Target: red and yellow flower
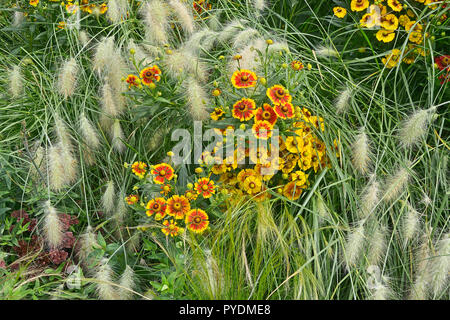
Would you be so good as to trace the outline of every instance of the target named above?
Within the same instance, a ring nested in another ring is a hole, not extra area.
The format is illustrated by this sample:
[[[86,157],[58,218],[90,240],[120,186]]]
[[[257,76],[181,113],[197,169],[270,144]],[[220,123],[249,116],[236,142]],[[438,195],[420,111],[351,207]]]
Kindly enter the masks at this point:
[[[129,74],[126,79],[125,81],[129,84],[128,85],[129,88],[134,87],[138,87],[140,83],[140,81],[138,77],[132,74]]]
[[[190,202],[185,196],[175,195],[173,196],[167,200],[167,214],[176,218],[174,219],[183,219],[185,215],[190,209]]]
[[[284,186],[283,191],[283,196],[284,196],[290,200],[295,200],[299,198],[302,193],[302,192],[305,187],[304,185],[296,181],[291,181]]]
[[[215,108],[213,112],[211,114],[210,112],[211,119],[216,121],[222,118],[225,113],[223,109],[221,108]]]
[[[246,98],[242,98],[242,99],[236,102],[233,106],[232,114],[234,118],[238,119],[241,121],[245,121],[249,120],[254,116],[255,106],[256,105],[254,100],[252,99]]]
[[[134,174],[141,179],[144,178],[145,175],[147,171],[147,164],[143,162],[139,161],[135,162],[134,162],[131,167]]]
[[[280,118],[285,119],[290,119],[294,117],[294,108],[292,104],[290,103],[286,103],[282,105],[276,105],[275,107],[275,111]]]
[[[142,81],[143,84],[148,86],[149,85],[155,81],[160,81],[160,79],[161,71],[157,65],[153,65],[155,66],[144,68],[140,73],[140,77]]]
[[[149,217],[155,214],[155,218],[156,220],[160,220],[165,217],[167,208],[167,204],[164,198],[160,197],[159,197],[149,201],[146,206],[146,213]]]
[[[291,62],[291,68],[296,71],[302,70],[304,67],[303,63],[297,60],[295,60]]]
[[[253,87],[256,85],[257,81],[257,77],[255,73],[249,70],[243,69],[234,72],[231,78],[231,81],[234,87],[239,88],[248,88]]]
[[[189,201],[193,201],[197,199],[198,195],[197,193],[192,190],[188,190],[185,192],[185,196]]]
[[[181,233],[183,233],[184,229],[180,227],[177,226],[177,223],[172,220],[166,220],[162,223],[165,227],[160,230],[167,236],[171,235],[169,236],[173,237],[178,235]]]
[[[255,137],[260,138],[266,140],[272,136],[272,132],[273,126],[267,121],[263,120],[261,121],[256,121],[252,128],[252,131]]]
[[[269,104],[265,103],[262,105],[264,106],[257,109],[255,115],[255,119],[258,121],[264,121],[262,120],[268,121],[273,126],[276,122],[278,117],[276,113],[272,107]]]
[[[126,204],[132,205],[136,204],[139,200],[139,196],[136,194],[131,194],[133,195],[128,195],[125,199],[125,201],[128,203]]]
[[[215,195],[215,186],[213,181],[208,178],[201,178],[195,183],[194,188],[194,190],[200,195],[201,195],[205,198],[210,198],[214,193]]]
[[[267,95],[274,105],[283,105],[292,101],[292,97],[291,97],[286,89],[281,85],[275,85],[267,89],[266,93]]]
[[[30,0],[29,3],[31,6],[35,7],[39,4],[39,0]]]
[[[165,196],[167,196],[172,190],[172,186],[169,184],[163,184],[162,186],[161,184],[161,189],[160,193]]]
[[[152,170],[151,172],[154,176],[154,177],[153,181],[158,184],[162,184],[166,181],[168,181],[172,180],[174,176],[174,172],[173,168],[169,165],[165,163],[160,163],[162,164],[155,165]]]
[[[209,224],[209,218],[205,211],[201,209],[192,209],[186,214],[185,221],[186,227],[190,230],[196,233],[203,233],[207,228]]]

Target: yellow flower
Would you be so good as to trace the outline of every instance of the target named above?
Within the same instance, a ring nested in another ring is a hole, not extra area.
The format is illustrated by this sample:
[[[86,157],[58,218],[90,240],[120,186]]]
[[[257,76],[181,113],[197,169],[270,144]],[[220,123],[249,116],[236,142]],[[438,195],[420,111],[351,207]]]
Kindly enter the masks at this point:
[[[360,21],[360,23],[362,27],[371,28],[377,25],[377,20],[375,15],[371,13],[367,13],[363,15]]]
[[[403,8],[401,3],[397,0],[388,0],[387,3],[389,7],[393,10],[397,12],[400,12],[402,9]]]
[[[388,69],[392,68],[396,66],[397,66],[400,61],[400,59],[401,51],[398,49],[393,49],[391,53],[385,56],[387,57],[383,58],[382,57],[382,61]]]
[[[398,27],[398,18],[393,14],[389,14],[382,18],[382,22],[381,23],[382,27],[386,29],[387,30],[393,31],[397,29]]]
[[[411,21],[409,17],[406,15],[401,15],[399,18],[399,24],[402,26],[404,26]]]
[[[379,30],[376,35],[376,37],[378,41],[382,41],[386,43],[391,42],[395,37],[395,33],[394,31],[384,30]]]
[[[423,34],[420,32],[414,31],[410,33],[409,37],[409,41],[413,42],[414,43],[420,44],[422,42],[423,38]]]
[[[243,187],[245,191],[249,194],[254,194],[258,193],[261,189],[262,185],[261,179],[259,177],[255,176],[248,176],[244,181]]]
[[[39,0],[30,0],[29,3],[31,6],[35,7],[39,4]]]
[[[344,18],[346,16],[347,12],[348,11],[344,8],[340,7],[334,7],[333,10],[335,16],[339,18]]]
[[[369,0],[352,0],[351,3],[351,10],[354,11],[362,11],[369,7]]]

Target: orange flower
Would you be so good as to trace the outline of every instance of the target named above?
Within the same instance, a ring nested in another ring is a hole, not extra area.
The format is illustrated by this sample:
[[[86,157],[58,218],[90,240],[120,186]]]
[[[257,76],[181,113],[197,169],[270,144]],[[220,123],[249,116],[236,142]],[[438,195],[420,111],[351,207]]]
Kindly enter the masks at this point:
[[[192,190],[188,190],[185,192],[185,196],[189,201],[193,201],[197,199],[198,195],[197,193]]]
[[[283,105],[292,101],[292,97],[288,94],[287,90],[281,85],[275,85],[270,88],[267,89],[266,93],[269,98],[272,102],[273,104],[278,105],[280,104]]]
[[[160,81],[160,79],[161,71],[157,65],[153,65],[155,66],[145,68],[140,72],[140,76],[144,85],[150,85],[154,80],[159,81]]]
[[[31,6],[35,7],[39,4],[39,0],[30,0],[29,3]]]
[[[169,181],[173,179],[174,173],[174,172],[173,168],[169,165],[165,163],[160,163],[162,164],[155,165],[152,170],[151,173],[156,176],[153,179],[155,183],[159,184],[163,184],[167,179]]]
[[[302,193],[303,190],[301,189],[305,188],[305,186],[297,181],[291,181],[284,186],[283,191],[283,195],[287,198],[291,200],[295,200],[299,198]]]
[[[264,103],[262,109],[261,107],[256,110],[255,118],[258,122],[263,120],[267,121],[272,125],[276,124],[277,118],[278,118],[276,113],[272,107],[268,104]]]
[[[139,82],[140,82],[137,76],[131,74],[127,76],[126,81],[128,83],[128,87],[130,88],[134,86],[137,87],[139,86]]]
[[[208,216],[204,210],[200,209],[192,209],[186,214],[185,223],[188,229],[196,233],[203,233],[207,228],[209,224],[208,217]]]
[[[263,121],[258,121],[253,125],[252,130],[252,131],[255,136],[255,137],[260,138],[264,140],[266,140],[272,136],[272,131],[273,127],[268,121],[262,120]]]
[[[297,60],[295,60],[291,62],[291,66],[293,70],[298,71],[303,69],[304,67],[303,63]]]
[[[243,69],[234,72],[231,78],[231,81],[234,87],[239,88],[246,88],[253,87],[255,86],[257,82],[257,78],[256,74],[249,70]]]
[[[183,219],[185,214],[190,210],[190,204],[188,199],[184,196],[175,195],[173,196],[167,200],[167,207],[168,205],[167,212],[168,214],[175,217],[175,219]]]
[[[251,99],[246,98],[242,98],[242,99],[236,102],[233,106],[232,114],[234,118],[239,119],[241,120],[239,121],[246,121],[251,119],[254,115],[255,105],[255,101]]]
[[[245,179],[250,176],[256,176],[257,174],[255,170],[251,169],[242,169],[237,176],[237,180],[241,186],[241,188],[244,184]]]
[[[130,205],[132,205],[136,204],[139,200],[139,196],[136,194],[132,194],[134,195],[130,195],[125,198],[126,202]]]
[[[149,217],[155,214],[155,218],[156,220],[160,220],[165,217],[167,208],[167,205],[165,199],[161,197],[159,197],[149,201],[146,206],[146,213]]]
[[[172,189],[171,185],[167,184],[163,184],[165,185],[161,185],[161,189],[160,193],[164,195],[165,196],[166,196],[170,193]]]
[[[183,232],[185,230],[182,228],[177,226],[177,223],[172,220],[171,219],[169,223],[168,219],[163,222],[164,227],[165,225],[166,227],[161,229],[162,232],[167,236],[171,235],[169,236],[173,237],[178,235],[178,234]]]
[[[147,164],[143,162],[139,161],[135,162],[134,162],[131,167],[132,167],[132,172],[141,179],[144,178],[145,175],[147,171],[146,168],[147,168]]]
[[[287,103],[283,105],[276,105],[275,107],[275,111],[280,118],[286,119],[290,119],[294,117],[294,108],[292,104],[291,103]]]
[[[214,182],[207,178],[200,178],[195,184],[194,188],[198,194],[203,196],[205,198],[209,198],[215,193],[215,189]]]

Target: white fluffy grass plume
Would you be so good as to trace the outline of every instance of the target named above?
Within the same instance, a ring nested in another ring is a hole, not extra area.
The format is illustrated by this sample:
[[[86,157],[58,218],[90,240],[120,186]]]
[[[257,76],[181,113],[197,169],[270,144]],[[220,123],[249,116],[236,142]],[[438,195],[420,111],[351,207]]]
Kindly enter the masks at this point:
[[[351,157],[353,166],[358,172],[362,174],[366,174],[370,169],[371,155],[369,140],[363,128],[361,128],[359,132],[356,136],[354,141],[351,147],[352,151],[352,155]]]
[[[232,44],[234,49],[239,49],[243,47],[245,45],[249,43],[254,39],[260,36],[259,32],[256,29],[247,27],[243,30],[237,33],[233,38],[233,44]]]
[[[96,72],[100,73],[110,62],[111,58],[115,55],[114,48],[114,37],[105,37],[98,43],[95,49],[94,57],[93,58],[93,67]]]
[[[16,65],[12,67],[12,68],[9,72],[9,89],[10,93],[13,98],[18,98],[16,97],[20,96],[23,91],[24,83],[23,78],[21,73],[21,69],[19,65]]]
[[[122,113],[123,109],[121,104],[119,104],[117,100],[113,90],[108,82],[105,82],[102,87],[101,90],[101,98],[100,103],[101,101],[102,110],[105,114],[111,117],[113,117],[117,116]]]
[[[369,264],[378,265],[382,260],[386,252],[387,244],[387,227],[383,225],[377,225],[370,235],[368,241],[370,245],[368,252],[368,256],[367,256]]]
[[[108,9],[106,13],[107,18],[112,22],[115,23],[119,23],[124,20],[126,19],[128,6],[127,0],[109,0],[108,3]]]
[[[430,279],[430,287],[433,299],[438,299],[443,292],[446,297],[444,289],[447,289],[447,295],[448,293],[448,286],[447,286],[450,273],[450,233],[446,233],[436,244],[436,248],[435,255],[430,260],[430,270],[431,274]]]
[[[427,295],[428,288],[430,280],[429,264],[430,254],[429,240],[429,236],[428,232],[423,232],[421,236],[420,246],[417,251],[415,256],[414,267],[415,278],[410,291],[409,295],[409,299],[418,300],[422,300],[426,299]]]
[[[80,42],[83,47],[88,45],[88,44],[90,40],[89,34],[84,30],[81,30],[79,33],[78,38]]]
[[[130,39],[130,40],[127,46],[128,52],[130,52],[130,50],[134,50],[134,58],[137,64],[142,64],[142,66],[145,66],[151,63],[157,55],[152,57],[143,50],[139,45],[135,43],[133,39]]]
[[[17,27],[21,25],[24,20],[24,13],[20,11],[14,11],[14,13],[12,25],[13,27]]]
[[[346,243],[344,249],[343,259],[347,270],[350,271],[352,266],[353,268],[360,258],[364,247],[365,237],[364,232],[365,234],[365,229],[364,220],[358,222],[354,228],[349,232]]]
[[[61,222],[58,216],[57,210],[51,205],[50,201],[47,201],[44,206],[44,212],[45,212],[43,224],[43,231],[47,245],[52,249],[57,248],[61,245],[63,238],[63,227]]]
[[[112,146],[115,151],[120,153],[124,152],[126,147],[123,141],[125,138],[119,119],[115,119],[113,124],[112,125],[110,135],[111,133]]]
[[[348,87],[347,87],[339,93],[339,95],[336,100],[335,103],[336,113],[342,113],[349,109],[352,95],[352,90]]]
[[[230,39],[238,32],[243,29],[245,28],[240,20],[233,20],[224,27],[220,32],[219,37],[218,35],[218,40],[223,43],[227,42]]]
[[[253,1],[253,5],[255,9],[256,9],[258,14],[259,14],[266,9],[267,5],[266,1],[264,0],[251,0]]]
[[[143,6],[143,11],[146,35],[147,40],[152,44],[161,45],[168,44],[168,38],[167,38],[169,22],[168,17],[168,9],[164,2],[157,0],[152,0]]]
[[[189,74],[203,82],[207,80],[207,66],[194,54],[185,48],[180,50],[174,50],[171,54],[166,56],[163,62],[165,68],[170,75],[174,78],[179,78],[185,74]]]
[[[360,208],[358,214],[360,218],[367,218],[373,212],[379,201],[379,195],[380,191],[379,186],[379,182],[376,180],[376,176],[373,174],[370,178],[368,185],[364,189],[360,197]]]
[[[407,186],[410,176],[407,168],[401,167],[392,175],[387,177],[384,184],[384,189],[385,191],[382,199],[386,202],[390,202],[394,200],[404,191]]]
[[[85,232],[80,236],[79,245],[77,246],[77,250],[76,254],[81,264],[87,271],[91,270],[93,262],[93,258],[88,256],[97,248],[100,248],[100,246],[97,242],[95,233],[93,231],[92,227],[88,226]]]
[[[239,63],[234,59],[230,59],[227,68],[230,75],[239,68],[251,70],[257,73],[261,72],[261,62],[259,58],[258,50],[264,53],[265,47],[266,46],[264,38],[258,38],[238,52],[242,57]]]
[[[406,207],[406,212],[404,215],[402,222],[402,232],[404,240],[405,245],[412,240],[416,235],[419,230],[420,224],[420,216],[419,212],[415,209],[408,203]]]
[[[119,289],[119,295],[120,299],[125,300],[129,300],[133,297],[133,293],[132,290],[134,290],[136,286],[135,279],[135,275],[133,269],[129,266],[127,265],[120,279],[119,284],[121,286]]]
[[[405,147],[410,147],[417,144],[420,140],[420,139],[426,135],[427,131],[428,122],[429,122],[437,107],[433,107],[426,110],[420,110],[411,115],[405,120],[403,122],[398,133],[398,136],[402,145]]]
[[[112,181],[108,181],[105,192],[102,197],[102,207],[105,212],[105,213],[110,214],[114,211],[115,207],[115,202],[116,196],[114,182]]]
[[[91,121],[87,118],[85,114],[84,113],[80,115],[80,120],[79,124],[81,135],[83,139],[83,140],[91,149],[96,150],[100,147],[100,142],[98,133]]]
[[[73,156],[70,150],[61,143],[56,144],[51,146],[48,152],[49,180],[50,188],[55,191],[58,191],[67,186],[71,183],[75,181],[77,177],[77,160]]]
[[[209,115],[206,109],[210,104],[207,93],[205,91],[198,81],[192,77],[189,77],[184,83],[185,93],[189,106],[189,110],[194,121],[195,120],[199,120],[199,121],[208,119]]]
[[[102,300],[118,300],[119,296],[115,289],[115,285],[113,281],[114,273],[106,258],[104,258],[97,267],[95,275],[96,280],[97,291],[98,297]]]
[[[75,91],[79,68],[75,59],[71,58],[63,63],[63,65],[59,73],[58,78],[57,87],[60,94],[64,96],[65,99],[73,95]]]
[[[317,57],[323,57],[321,58],[330,57],[339,57],[339,53],[333,48],[325,46],[318,46],[314,51]]]
[[[217,38],[218,33],[206,27],[192,34],[190,38],[185,42],[183,46],[183,50],[186,50],[193,54],[198,55],[202,49],[205,52],[209,52],[213,47]]]
[[[192,9],[183,3],[179,0],[170,0],[169,3],[173,10],[185,33],[189,35],[193,33],[195,28],[193,15],[192,14]]]

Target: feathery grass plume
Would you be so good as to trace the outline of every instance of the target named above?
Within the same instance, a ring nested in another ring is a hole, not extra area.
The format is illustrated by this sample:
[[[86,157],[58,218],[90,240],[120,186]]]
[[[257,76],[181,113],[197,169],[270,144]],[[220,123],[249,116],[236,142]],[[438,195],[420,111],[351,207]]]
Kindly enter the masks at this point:
[[[282,52],[289,53],[290,51],[288,44],[285,42],[276,41],[271,45],[268,48],[268,52],[269,54]]]
[[[323,57],[321,58],[330,57],[339,57],[339,53],[333,48],[325,46],[319,46],[314,50],[317,57]]]
[[[106,75],[105,80],[108,82],[115,93],[115,98],[119,100],[123,100],[121,93],[126,91],[126,83],[121,79],[127,76],[127,69],[128,71],[127,63],[123,57],[120,48],[115,48],[113,55],[110,60],[107,66],[106,71]],[[125,102],[121,101],[118,101],[117,105],[123,106]]]
[[[361,256],[364,246],[365,234],[364,236],[365,229],[365,225],[364,227],[365,220],[360,220],[356,225],[349,233],[347,239],[344,249],[344,253],[343,258],[347,271],[351,270],[350,268],[355,266]]]
[[[125,138],[120,122],[117,118],[115,120],[111,128],[111,132],[112,146],[114,150],[120,153],[124,152],[126,147],[123,141]]]
[[[127,17],[127,5],[128,5],[126,0],[109,0],[107,5],[108,9],[106,15],[108,19],[109,20],[114,23],[119,23],[126,19]]]
[[[319,225],[323,224],[324,222],[330,220],[331,222],[331,217],[327,207],[321,194],[319,193],[318,192],[316,199],[316,206],[318,215]]]
[[[55,132],[58,140],[61,145],[65,148],[70,150],[71,151],[73,150],[72,141],[72,137],[67,126],[57,113],[54,114],[55,128]]]
[[[83,47],[87,46],[90,40],[89,34],[84,30],[82,30],[79,32],[78,39]]]
[[[192,13],[192,9],[180,1],[178,0],[170,0],[169,3],[177,17],[185,33],[189,35],[193,33],[195,28],[193,15]]]
[[[450,271],[450,233],[447,233],[437,242],[435,256],[431,258],[429,262],[430,266],[430,287],[433,299],[437,299],[446,289],[448,295],[448,283]]]
[[[33,154],[33,158],[34,164],[31,164],[30,168],[30,172],[31,176],[35,179],[37,179],[41,178],[41,174],[44,178],[48,168],[47,167],[46,152],[42,146],[38,145],[35,150]],[[37,168],[35,166],[36,164]],[[39,169],[40,173],[38,171]]]
[[[184,43],[183,48],[193,54],[198,55],[202,49],[205,52],[209,52],[212,48],[217,38],[218,33],[206,27],[192,34],[192,36]]]
[[[134,50],[134,58],[137,65],[141,64],[141,66],[145,66],[148,65],[153,62],[154,58],[158,55],[152,56],[151,56],[143,50],[140,46],[135,43],[133,39],[130,39],[129,44],[128,42],[127,49],[129,53],[131,51],[129,50]]]
[[[80,117],[79,125],[81,134],[83,140],[91,149],[96,150],[100,147],[100,142],[98,133],[94,126],[91,122],[85,115],[83,112]]]
[[[229,40],[239,31],[245,28],[244,27],[244,26],[240,20],[234,20],[229,23],[223,28],[218,37],[218,40],[223,43],[227,42]]]
[[[62,223],[58,216],[57,210],[52,206],[49,200],[44,204],[44,212],[45,212],[43,224],[43,231],[45,238],[45,240],[49,247],[52,249],[58,248],[62,243],[63,239],[63,228]]]
[[[430,282],[430,272],[428,272],[429,266],[430,251],[429,242],[429,234],[426,230],[421,237],[421,243],[419,247],[415,256],[415,263],[413,264],[415,268],[415,279],[412,285],[409,295],[409,300],[426,300],[427,296],[428,287]]]
[[[143,11],[146,37],[149,42],[153,44],[161,45],[168,44],[168,37],[167,39],[169,22],[168,17],[168,9],[166,5],[162,1],[158,0],[150,0],[147,4],[143,6]]]
[[[191,115],[194,120],[205,120],[209,118],[209,114],[206,109],[210,104],[210,102],[207,94],[203,88],[196,79],[190,76],[183,83],[185,90],[186,97],[188,102]]]
[[[419,229],[420,225],[420,216],[419,212],[412,207],[408,202],[407,205],[406,211],[407,209],[407,211],[403,218],[402,224],[402,228],[404,240],[404,245],[406,246],[408,242],[410,242],[417,233]]]
[[[338,94],[340,95],[336,98],[335,105],[336,111],[338,114],[342,113],[346,111],[350,105],[350,101],[352,96],[352,91],[350,87],[347,87]]]
[[[92,226],[88,226],[83,234],[80,235],[79,243],[77,247],[76,255],[79,260],[85,271],[90,271],[92,266],[94,262],[94,258],[90,255],[96,248],[100,248],[100,246],[97,242],[96,235],[93,230]]]
[[[410,175],[407,168],[401,167],[392,175],[386,178],[384,185],[385,192],[382,199],[386,202],[390,202],[396,199],[407,186],[409,179]],[[408,169],[410,166],[408,164]]]
[[[58,140],[57,144],[59,149],[60,165],[64,166],[63,167],[64,173],[63,178],[64,184],[69,184],[73,182],[77,179],[77,168],[78,162],[74,156],[73,151],[72,138],[69,131],[67,127],[63,121],[58,114],[54,114],[55,122],[55,129]],[[58,174],[59,169],[54,172]]]
[[[105,192],[102,197],[102,207],[104,211],[108,214],[110,214],[114,211],[115,207],[115,198],[116,198],[114,182],[111,180],[107,183]]]
[[[371,300],[391,300],[393,295],[391,288],[386,284],[383,282],[386,282],[382,280],[382,282],[378,283],[373,289],[372,291]]]
[[[101,101],[102,111],[107,115],[111,117],[114,117],[120,115],[123,110],[120,110],[116,99],[115,98],[115,94],[107,80],[106,80],[101,89]]]
[[[264,0],[253,0],[253,5],[256,10],[258,15],[262,13],[260,12],[263,11],[266,9],[267,5],[266,1]]]
[[[373,231],[370,235],[368,241],[369,239],[370,246],[367,259],[369,264],[373,265],[377,265],[380,263],[386,252],[387,245],[386,240],[388,230],[386,226],[382,225],[377,225]]]
[[[417,144],[421,138],[425,136],[427,132],[428,123],[431,119],[437,107],[433,107],[431,108],[417,111],[402,122],[398,135],[398,136],[403,147],[410,147]]]
[[[368,185],[364,189],[360,197],[360,209],[358,213],[359,218],[367,218],[372,212],[378,203],[379,201],[379,192],[380,194],[379,184],[376,178],[376,174],[371,174]]]
[[[102,300],[118,300],[119,296],[115,289],[114,284],[113,277],[114,279],[114,273],[111,267],[108,263],[108,259],[103,258],[100,263],[97,267],[95,275],[96,281],[97,291],[98,297]]]
[[[219,298],[222,288],[223,290],[224,282],[223,275],[216,260],[212,255],[211,250],[206,249],[197,259],[196,267],[201,270],[198,270],[198,276],[201,284],[204,290],[209,293],[212,298],[217,299]]]
[[[124,300],[128,300],[132,299],[133,295],[133,292],[129,290],[134,290],[136,286],[135,279],[135,275],[133,269],[128,265],[127,265],[122,275],[121,276],[119,283],[121,287],[120,289],[119,287],[119,295],[120,299]]]
[[[366,174],[369,170],[371,157],[371,153],[370,149],[369,140],[363,128],[361,128],[355,138],[355,140],[351,147],[352,151],[352,162],[353,166],[356,170],[362,174]]]
[[[175,50],[171,54],[166,56],[163,62],[165,69],[173,78],[179,78],[185,74],[193,75],[201,81],[203,82],[207,80],[207,66],[195,55],[191,52],[185,49]]]
[[[73,155],[72,151],[65,145],[60,143],[61,149],[60,147],[61,152],[60,157],[61,155],[62,160],[61,160],[64,166],[66,183],[69,185],[73,183],[77,180],[78,172],[78,161]]]
[[[119,228],[122,226],[124,218],[126,217],[127,209],[127,207],[124,200],[122,199],[125,199],[125,194],[121,193],[119,193],[118,198],[119,199],[116,206],[115,212],[113,217],[116,222],[116,223]]]
[[[16,98],[21,95],[22,91],[23,93],[24,81],[21,73],[21,69],[19,65],[16,65],[12,67],[12,68],[9,72],[9,89],[10,93],[13,98]]]
[[[168,136],[171,130],[172,130],[172,126],[170,125],[165,125],[165,126],[161,128],[161,127],[156,130],[154,134],[150,136],[150,138],[147,144],[147,148],[151,151],[155,151],[157,148],[161,147],[162,142],[163,144],[164,137]]]
[[[58,83],[57,87],[60,94],[64,96],[65,99],[73,95],[75,91],[79,68],[75,59],[72,58],[66,61],[65,61],[60,71],[58,78]]]
[[[12,25],[14,27],[19,27],[22,23],[24,20],[24,13],[20,11],[14,11],[14,13]]]
[[[259,58],[258,50],[264,54],[265,53],[265,49],[266,44],[264,38],[258,38],[251,43],[247,46],[242,49],[238,54],[242,56],[241,61],[240,59],[239,63],[234,59],[230,59],[227,68],[230,77],[232,73],[239,68],[251,70],[257,73],[261,72],[261,66],[262,66],[261,62]]]
[[[367,286],[371,293],[369,299],[374,300],[384,300],[393,299],[394,295],[388,283],[388,278],[382,275],[380,269],[377,265],[369,265],[367,268],[367,272],[370,276],[367,280]]]
[[[222,28],[222,23],[221,25],[220,18],[221,13],[222,12],[218,11],[211,14],[210,13],[209,18],[207,22],[208,23],[208,27],[212,30],[217,31]]]
[[[115,56],[114,43],[114,37],[112,36],[110,37],[106,37],[101,40],[97,45],[95,51],[93,59],[93,69],[99,73],[103,71],[105,67],[111,63],[111,57]]]
[[[66,165],[65,160],[62,156],[62,149],[61,144],[57,143],[59,144],[53,145],[49,148],[48,154],[49,180],[50,188],[55,191],[58,191],[67,186],[68,180],[65,165]]]
[[[260,36],[259,31],[253,28],[248,27],[246,28],[235,35],[232,40],[233,44],[232,45],[234,49],[239,49],[250,42],[252,40]]]

